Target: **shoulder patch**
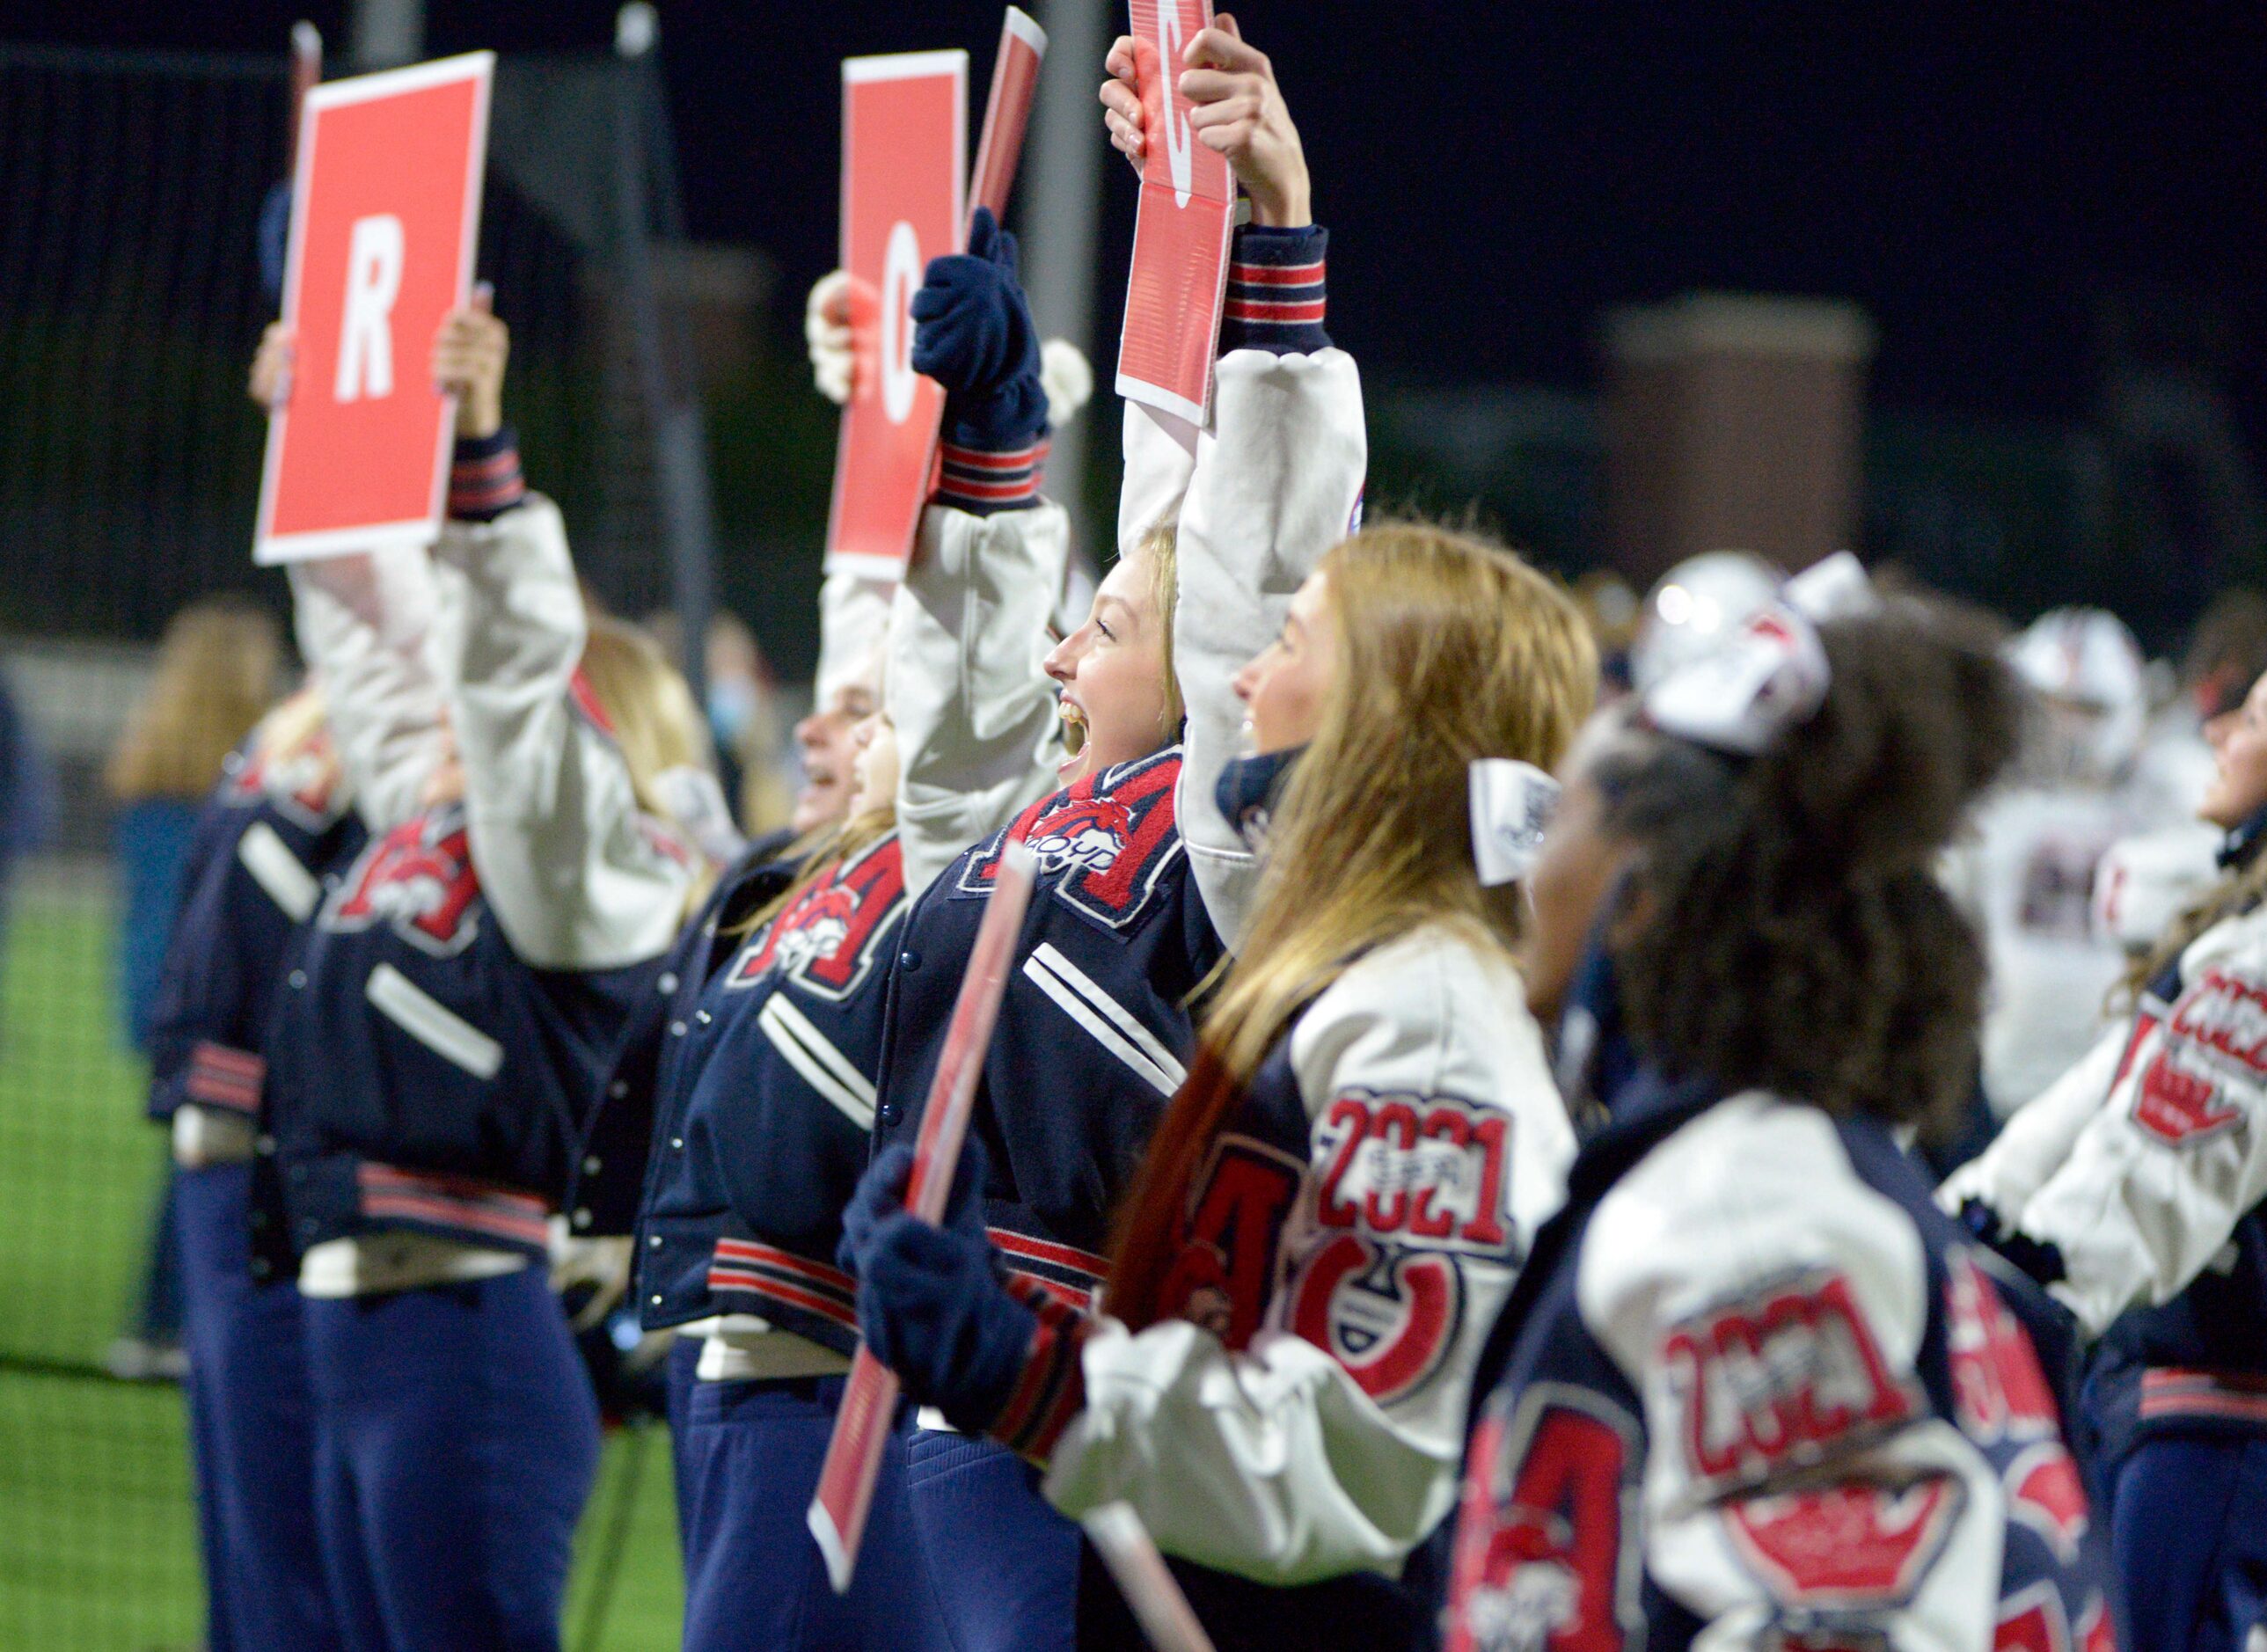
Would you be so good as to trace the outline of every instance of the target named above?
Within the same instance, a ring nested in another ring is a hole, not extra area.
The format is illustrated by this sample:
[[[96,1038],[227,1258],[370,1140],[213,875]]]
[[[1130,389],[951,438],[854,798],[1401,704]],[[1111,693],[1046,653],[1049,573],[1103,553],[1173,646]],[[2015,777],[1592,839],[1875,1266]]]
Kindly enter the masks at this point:
[[[1289,1328],[1337,1358],[1369,1397],[1384,1405],[1418,1390],[1438,1371],[1455,1341],[1465,1313],[1464,1255],[1514,1260],[1505,1212],[1509,1118],[1455,1098],[1388,1095],[1351,1089],[1335,1098],[1315,1125],[1314,1142],[1324,1163],[1316,1201],[1312,1242],[1297,1259],[1290,1288]]]
[[[824,999],[839,1001],[850,995],[867,980],[881,945],[906,905],[899,839],[892,833],[846,861],[807,888],[748,942],[730,968],[724,985],[732,989],[753,988],[775,973]]]
[[[454,956],[469,945],[478,931],[480,885],[470,855],[468,830],[460,807],[422,815],[370,841],[334,892],[319,918],[323,929],[355,932],[384,921],[417,949],[437,957]]]
[[[1676,1391],[1681,1441],[1690,1472],[1703,1488],[1750,1483],[1807,1465],[1855,1439],[1893,1428],[1918,1414],[1921,1403],[1911,1384],[1892,1374],[1847,1278],[1838,1271],[1812,1270],[1790,1276],[1697,1313],[1669,1329],[1658,1354]]]
[[[1023,841],[1037,856],[1040,889],[1112,929],[1127,927],[1143,914],[1168,868],[1182,855],[1174,797],[1182,760],[1178,746],[1138,761],[1096,775],[1028,807],[1018,819],[968,859],[957,888],[963,894],[987,894],[996,878],[1000,859],[1009,839]]]
[[[2165,1022],[2163,1040],[2140,1077],[2131,1115],[2139,1128],[2168,1145],[2181,1147],[2222,1134],[2243,1121],[2245,1112],[2224,1093],[2230,1083],[2257,1087],[2267,1083],[2267,990],[2221,971],[2212,970],[2176,1002]]]

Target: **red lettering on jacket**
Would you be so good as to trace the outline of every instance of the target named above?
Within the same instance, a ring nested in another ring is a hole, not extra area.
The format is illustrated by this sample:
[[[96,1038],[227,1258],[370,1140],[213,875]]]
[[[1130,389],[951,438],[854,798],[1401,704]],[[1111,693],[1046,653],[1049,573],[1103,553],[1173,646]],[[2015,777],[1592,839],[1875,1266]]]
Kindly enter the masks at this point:
[[[753,988],[775,970],[823,998],[838,1001],[848,995],[867,976],[880,943],[906,904],[902,860],[898,840],[893,834],[818,878],[769,921],[733,963],[726,985],[732,988]]]
[[[1956,1251],[1948,1256],[1946,1296],[1948,1366],[1955,1400],[1955,1421],[1974,1439],[1987,1445],[2007,1439],[2049,1439],[2058,1436],[2060,1413],[2027,1332],[2006,1307],[1995,1288],[1970,1255]]]
[[[1786,1465],[1814,1459],[1851,1435],[1891,1427],[1914,1415],[1918,1404],[1904,1384],[1893,1378],[1845,1277],[1837,1273],[1806,1274],[1736,1303],[1708,1311],[1671,1328],[1660,1355],[1682,1391],[1684,1441],[1691,1472],[1705,1481],[1755,1479]]]
[[[1214,1333],[1230,1349],[1243,1349],[1258,1330],[1268,1303],[1283,1227],[1295,1202],[1305,1168],[1303,1163],[1248,1137],[1223,1135],[1214,1148],[1212,1162],[1199,1181],[1179,1255],[1159,1291],[1163,1313],[1187,1319]]]
[[[1518,1416],[1509,1421],[1492,1401],[1471,1438],[1455,1540],[1445,1623],[1445,1652],[1619,1652],[1644,1638],[1633,1583],[1638,1569],[1627,1550],[1639,1538],[1625,1514],[1633,1506],[1632,1467],[1639,1459],[1634,1422],[1595,1395],[1554,1384],[1537,1384],[1523,1395]]]
[[[322,915],[323,926],[336,930],[357,930],[385,921],[413,945],[440,957],[460,952],[476,934],[480,884],[470,856],[468,832],[460,811],[451,810],[410,820],[367,846]]]

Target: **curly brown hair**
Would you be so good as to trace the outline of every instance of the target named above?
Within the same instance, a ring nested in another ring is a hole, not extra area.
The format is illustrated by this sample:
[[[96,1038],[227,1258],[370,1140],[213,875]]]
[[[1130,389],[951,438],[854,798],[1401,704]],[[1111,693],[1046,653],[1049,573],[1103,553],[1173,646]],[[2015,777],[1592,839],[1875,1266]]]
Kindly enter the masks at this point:
[[[1978,941],[1939,882],[1934,864],[1974,799],[2013,759],[2020,738],[2021,694],[1984,628],[1941,604],[1897,595],[1872,613],[1820,626],[1832,681],[1820,710],[1756,758],[1736,759],[1664,734],[1625,714],[1585,766],[1603,800],[1604,828],[1636,849],[1612,946],[1632,1037],[1671,1076],[1704,1076],[1730,1090],[1759,1088],[1805,1100],[1835,1115],[1866,1113],[1931,1132],[1948,1124],[1973,1085],[1985,965]]]

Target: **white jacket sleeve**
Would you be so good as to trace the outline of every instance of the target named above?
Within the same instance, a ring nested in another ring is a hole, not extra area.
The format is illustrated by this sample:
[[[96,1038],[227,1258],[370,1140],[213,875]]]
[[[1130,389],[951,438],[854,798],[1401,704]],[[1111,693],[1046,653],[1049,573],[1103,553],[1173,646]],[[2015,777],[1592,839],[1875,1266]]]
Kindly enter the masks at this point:
[[[873,665],[885,647],[894,585],[850,574],[833,574],[825,578],[819,598],[820,626],[819,657],[815,674],[813,697],[815,709],[829,709],[841,689],[869,681]]]
[[[1840,1605],[1868,1645],[1987,1651],[1993,1645],[2007,1502],[1994,1466],[1954,1421],[1931,1409],[1916,1372],[1933,1306],[1928,1259],[1912,1218],[1857,1176],[1830,1118],[1753,1091],[1722,1102],[1660,1144],[1603,1199],[1586,1229],[1575,1289],[1581,1322],[1643,1403],[1642,1515],[1616,1523],[1642,1546],[1647,1572],[1706,1627],[1693,1644],[1727,1648],[1769,1645],[1774,1626]],[[1897,1594],[1833,1596],[1816,1573],[1827,1542],[1797,1520],[1806,1495],[1832,1509],[1846,1498],[1850,1553],[1889,1530],[1910,1537]],[[1807,1541],[1808,1566],[1778,1559]],[[1974,1264],[1954,1261],[1955,1281],[1970,1278]]]
[[[584,611],[557,508],[534,494],[488,523],[450,521],[436,553],[460,578],[462,598],[444,607],[441,652],[456,686],[451,704],[465,776],[471,848],[486,899],[517,956],[538,968],[591,971],[622,967],[661,955],[678,936],[695,869],[686,849],[640,810],[624,754],[576,681],[587,631]]]
[[[372,833],[383,833],[418,813],[424,786],[446,752],[445,689],[429,653],[441,598],[430,558],[422,547],[401,547],[292,564],[290,572],[297,635],[302,656],[324,685],[329,723],[357,809]]]
[[[1036,507],[979,516],[934,504],[925,510],[913,556],[891,608],[884,699],[900,751],[897,817],[908,898],[915,898],[963,850],[1009,823],[1020,808],[1053,789],[1057,718],[1055,694],[1040,666],[1048,649],[1046,623],[1062,584],[1068,539],[1067,518],[1060,506],[1044,502]]]
[[[1938,1191],[1938,1203],[1955,1215],[1972,1198],[2010,1220],[2063,1164],[2079,1135],[2104,1105],[2131,1032],[2131,1023],[2121,1023],[2103,1033],[2086,1054],[2041,1095],[2019,1109],[1981,1155],[1955,1170]]]
[[[1203,437],[1179,520],[1178,601],[1174,630],[1175,666],[1186,712],[1185,750],[1175,806],[1191,866],[1215,929],[1232,948],[1241,937],[1258,871],[1258,859],[1216,804],[1215,788],[1222,769],[1243,750],[1244,709],[1229,685],[1236,673],[1277,635],[1295,591],[1326,551],[1347,535],[1366,477],[1367,451],[1359,375],[1352,357],[1332,347],[1310,355],[1274,355],[1254,349],[1236,350],[1221,360],[1216,378],[1215,432]]]
[[[1515,970],[1445,934],[1428,930],[1375,951],[1346,971],[1302,1017],[1292,1037],[1292,1062],[1310,1125],[1309,1149],[1262,1328],[1244,1352],[1230,1352],[1213,1332],[1181,1319],[1131,1334],[1105,1319],[1083,1347],[1084,1406],[1056,1443],[1045,1489],[1056,1506],[1075,1516],[1111,1501],[1129,1501],[1166,1552],[1273,1584],[1294,1585],[1367,1568],[1392,1574],[1450,1508],[1464,1442],[1471,1372],[1536,1230],[1560,1201],[1575,1142]],[[1405,1291],[1399,1325],[1380,1336],[1380,1300],[1358,1280],[1390,1274]]]
[[[2019,1232],[2059,1250],[2066,1276],[2049,1288],[2097,1336],[2127,1309],[2165,1303],[2183,1290],[2227,1244],[2237,1223],[2267,1195],[2267,908],[2226,921],[2194,942],[2181,961],[2181,995],[2170,1005],[2146,1002],[2108,1098],[2075,1136],[2065,1159],[2014,1217]]]

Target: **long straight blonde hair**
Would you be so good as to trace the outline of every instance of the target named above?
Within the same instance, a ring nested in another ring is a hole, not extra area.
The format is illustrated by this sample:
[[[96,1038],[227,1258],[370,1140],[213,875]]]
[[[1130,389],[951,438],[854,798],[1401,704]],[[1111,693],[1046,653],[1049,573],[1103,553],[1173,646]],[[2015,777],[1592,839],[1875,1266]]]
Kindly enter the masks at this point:
[[[1185,1201],[1213,1142],[1267,1051],[1296,1015],[1364,951],[1427,923],[1449,924],[1482,946],[1508,951],[1520,931],[1516,891],[1484,889],[1474,867],[1468,797],[1471,761],[1506,757],[1554,767],[1594,704],[1597,674],[1596,648],[1578,611],[1559,584],[1500,547],[1468,533],[1419,523],[1388,523],[1364,529],[1323,559],[1339,660],[1317,733],[1293,771],[1273,823],[1251,928],[1202,1023],[1197,1063],[1168,1111],[1120,1215],[1110,1296],[1112,1311],[1139,1327],[1167,1308],[1156,1297],[1177,1253]]]
[[[198,801],[216,784],[225,757],[249,732],[275,701],[282,657],[282,634],[273,615],[246,598],[223,596],[202,598],[184,607],[168,623],[160,644],[154,676],[108,759],[104,779],[112,797],[124,803],[158,796]]]

